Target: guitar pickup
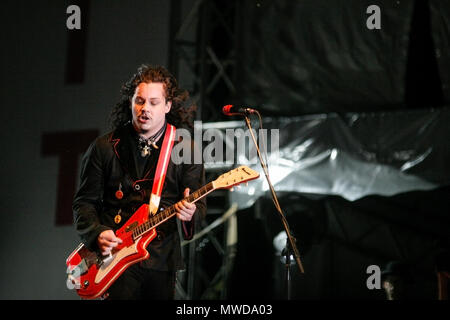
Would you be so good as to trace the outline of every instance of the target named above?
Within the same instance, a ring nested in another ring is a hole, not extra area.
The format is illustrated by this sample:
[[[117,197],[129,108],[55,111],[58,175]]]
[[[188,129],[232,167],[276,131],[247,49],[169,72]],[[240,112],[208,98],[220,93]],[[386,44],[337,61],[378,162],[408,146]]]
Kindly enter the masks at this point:
[[[125,232],[128,232],[132,230],[138,226],[138,222],[136,221],[132,223],[125,228]]]

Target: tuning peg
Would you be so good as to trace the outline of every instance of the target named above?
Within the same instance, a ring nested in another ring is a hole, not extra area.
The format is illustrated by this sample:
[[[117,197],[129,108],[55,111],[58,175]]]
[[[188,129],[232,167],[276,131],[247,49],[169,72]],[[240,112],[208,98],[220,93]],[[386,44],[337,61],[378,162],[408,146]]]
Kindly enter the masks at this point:
[[[232,192],[234,191],[234,187],[232,187],[229,189],[231,193]]]
[[[245,186],[248,187],[248,182],[245,182]]]
[[[238,190],[241,189],[241,185],[237,185],[236,187]]]

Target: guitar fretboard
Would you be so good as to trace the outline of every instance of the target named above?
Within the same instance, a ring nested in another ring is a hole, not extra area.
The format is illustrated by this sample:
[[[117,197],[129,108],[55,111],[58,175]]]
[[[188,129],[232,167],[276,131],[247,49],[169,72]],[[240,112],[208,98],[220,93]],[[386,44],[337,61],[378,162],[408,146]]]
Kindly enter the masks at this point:
[[[149,231],[170,218],[176,214],[175,204],[161,212],[155,215],[150,217],[146,222],[136,227],[133,231],[133,238],[136,239],[145,233]],[[214,187],[212,181],[201,188],[192,193],[187,197],[183,199],[190,203],[194,203],[195,202],[214,190]]]

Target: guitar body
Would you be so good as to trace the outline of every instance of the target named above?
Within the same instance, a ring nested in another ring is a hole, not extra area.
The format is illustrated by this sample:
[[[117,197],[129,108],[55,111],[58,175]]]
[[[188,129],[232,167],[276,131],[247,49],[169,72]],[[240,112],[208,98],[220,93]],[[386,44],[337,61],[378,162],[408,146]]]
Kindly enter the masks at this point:
[[[130,266],[138,262],[149,258],[149,254],[146,248],[151,241],[156,237],[156,230],[153,229],[135,238],[137,228],[148,220],[149,207],[148,204],[143,204],[121,228],[116,231],[116,236],[122,239],[123,242],[113,250],[110,256],[102,256],[97,252],[90,250],[81,243],[67,259],[66,262],[69,276],[67,285],[75,288],[79,296],[86,299],[94,299],[102,296],[116,279]]]

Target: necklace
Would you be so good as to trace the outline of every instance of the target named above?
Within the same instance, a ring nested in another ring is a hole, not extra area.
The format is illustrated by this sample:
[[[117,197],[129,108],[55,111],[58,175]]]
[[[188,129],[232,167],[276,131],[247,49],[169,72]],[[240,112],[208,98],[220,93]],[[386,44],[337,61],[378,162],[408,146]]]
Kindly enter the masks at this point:
[[[151,147],[155,149],[158,149],[158,147],[155,143],[155,142],[163,132],[165,128],[165,123],[158,132],[154,135],[148,138],[147,139],[140,136],[139,137],[138,146],[140,153],[142,157],[147,157],[151,152],[150,146]]]

